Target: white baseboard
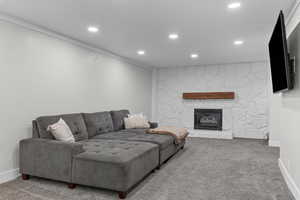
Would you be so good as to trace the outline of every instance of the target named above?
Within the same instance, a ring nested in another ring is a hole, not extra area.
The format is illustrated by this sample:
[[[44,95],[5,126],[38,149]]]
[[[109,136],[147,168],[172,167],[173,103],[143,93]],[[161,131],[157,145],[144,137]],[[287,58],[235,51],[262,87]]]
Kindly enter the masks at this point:
[[[233,139],[232,132],[233,131],[221,131],[205,130],[200,130],[188,129],[189,133],[189,137],[198,137],[205,138],[222,139]]]
[[[280,147],[280,141],[274,140],[269,140],[268,143],[269,146],[274,147]]]
[[[13,180],[20,176],[18,167],[17,169],[14,169],[3,172],[0,172],[0,184]]]
[[[298,187],[289,173],[287,169],[281,159],[278,160],[279,167],[286,183],[289,189],[293,195],[295,199],[296,200],[300,200],[300,191]]]
[[[235,134],[234,133],[234,137],[237,138],[253,139],[265,139],[265,136],[260,133],[249,133],[241,135]]]

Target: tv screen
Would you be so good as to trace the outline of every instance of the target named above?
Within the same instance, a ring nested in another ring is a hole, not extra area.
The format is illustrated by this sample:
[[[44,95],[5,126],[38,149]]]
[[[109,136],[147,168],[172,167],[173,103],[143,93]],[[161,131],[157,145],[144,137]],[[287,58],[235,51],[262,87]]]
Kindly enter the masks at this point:
[[[290,89],[292,88],[290,73],[289,59],[287,43],[285,25],[283,12],[281,11],[277,21],[272,35],[269,44],[269,53],[270,57],[271,71],[273,87],[273,93],[277,92]]]

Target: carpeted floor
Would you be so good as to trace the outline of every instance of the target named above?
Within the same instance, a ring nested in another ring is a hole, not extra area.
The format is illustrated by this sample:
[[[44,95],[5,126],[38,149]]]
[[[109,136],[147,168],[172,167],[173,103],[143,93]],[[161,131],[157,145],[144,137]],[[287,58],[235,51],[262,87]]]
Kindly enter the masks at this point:
[[[279,170],[277,161],[279,156],[279,149],[266,146],[262,141],[254,140],[218,140],[208,139],[192,138],[188,140],[185,150],[181,151],[159,170],[149,176],[137,187],[128,195],[127,200],[290,200],[289,193]],[[28,181],[23,181],[19,179],[11,182],[0,185],[0,200],[65,200],[69,199],[76,200],[103,200],[118,199],[117,194],[112,192],[88,187],[78,187],[74,190],[67,189],[66,184],[37,178],[32,178]]]

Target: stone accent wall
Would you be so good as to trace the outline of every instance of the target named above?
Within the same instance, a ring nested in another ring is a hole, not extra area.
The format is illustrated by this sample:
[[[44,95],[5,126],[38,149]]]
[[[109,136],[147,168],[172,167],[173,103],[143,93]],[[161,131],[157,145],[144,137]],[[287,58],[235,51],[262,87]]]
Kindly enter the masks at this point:
[[[267,62],[262,62],[258,63],[233,64],[219,65],[214,65],[194,67],[168,68],[157,69],[156,76],[156,101],[155,105],[156,113],[156,119],[163,125],[183,126],[191,130],[193,129],[193,114],[194,108],[222,108],[225,113],[223,117],[224,127],[224,131],[232,133],[234,137],[255,138],[265,138],[268,134],[269,128],[268,124],[269,112],[268,105],[271,92],[271,85],[269,69]],[[182,92],[226,92],[233,91],[236,93],[236,99],[232,100],[186,100],[182,99]]]

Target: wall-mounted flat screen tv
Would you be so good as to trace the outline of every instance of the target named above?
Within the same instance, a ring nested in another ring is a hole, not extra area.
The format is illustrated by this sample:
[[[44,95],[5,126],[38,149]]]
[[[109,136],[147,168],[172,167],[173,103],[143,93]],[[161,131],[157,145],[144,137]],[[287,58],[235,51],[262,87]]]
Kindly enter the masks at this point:
[[[287,44],[286,32],[283,12],[281,11],[280,13],[271,37],[269,44],[269,51],[271,70],[273,90],[274,93],[281,91],[291,90],[293,87],[291,69],[289,56]]]

